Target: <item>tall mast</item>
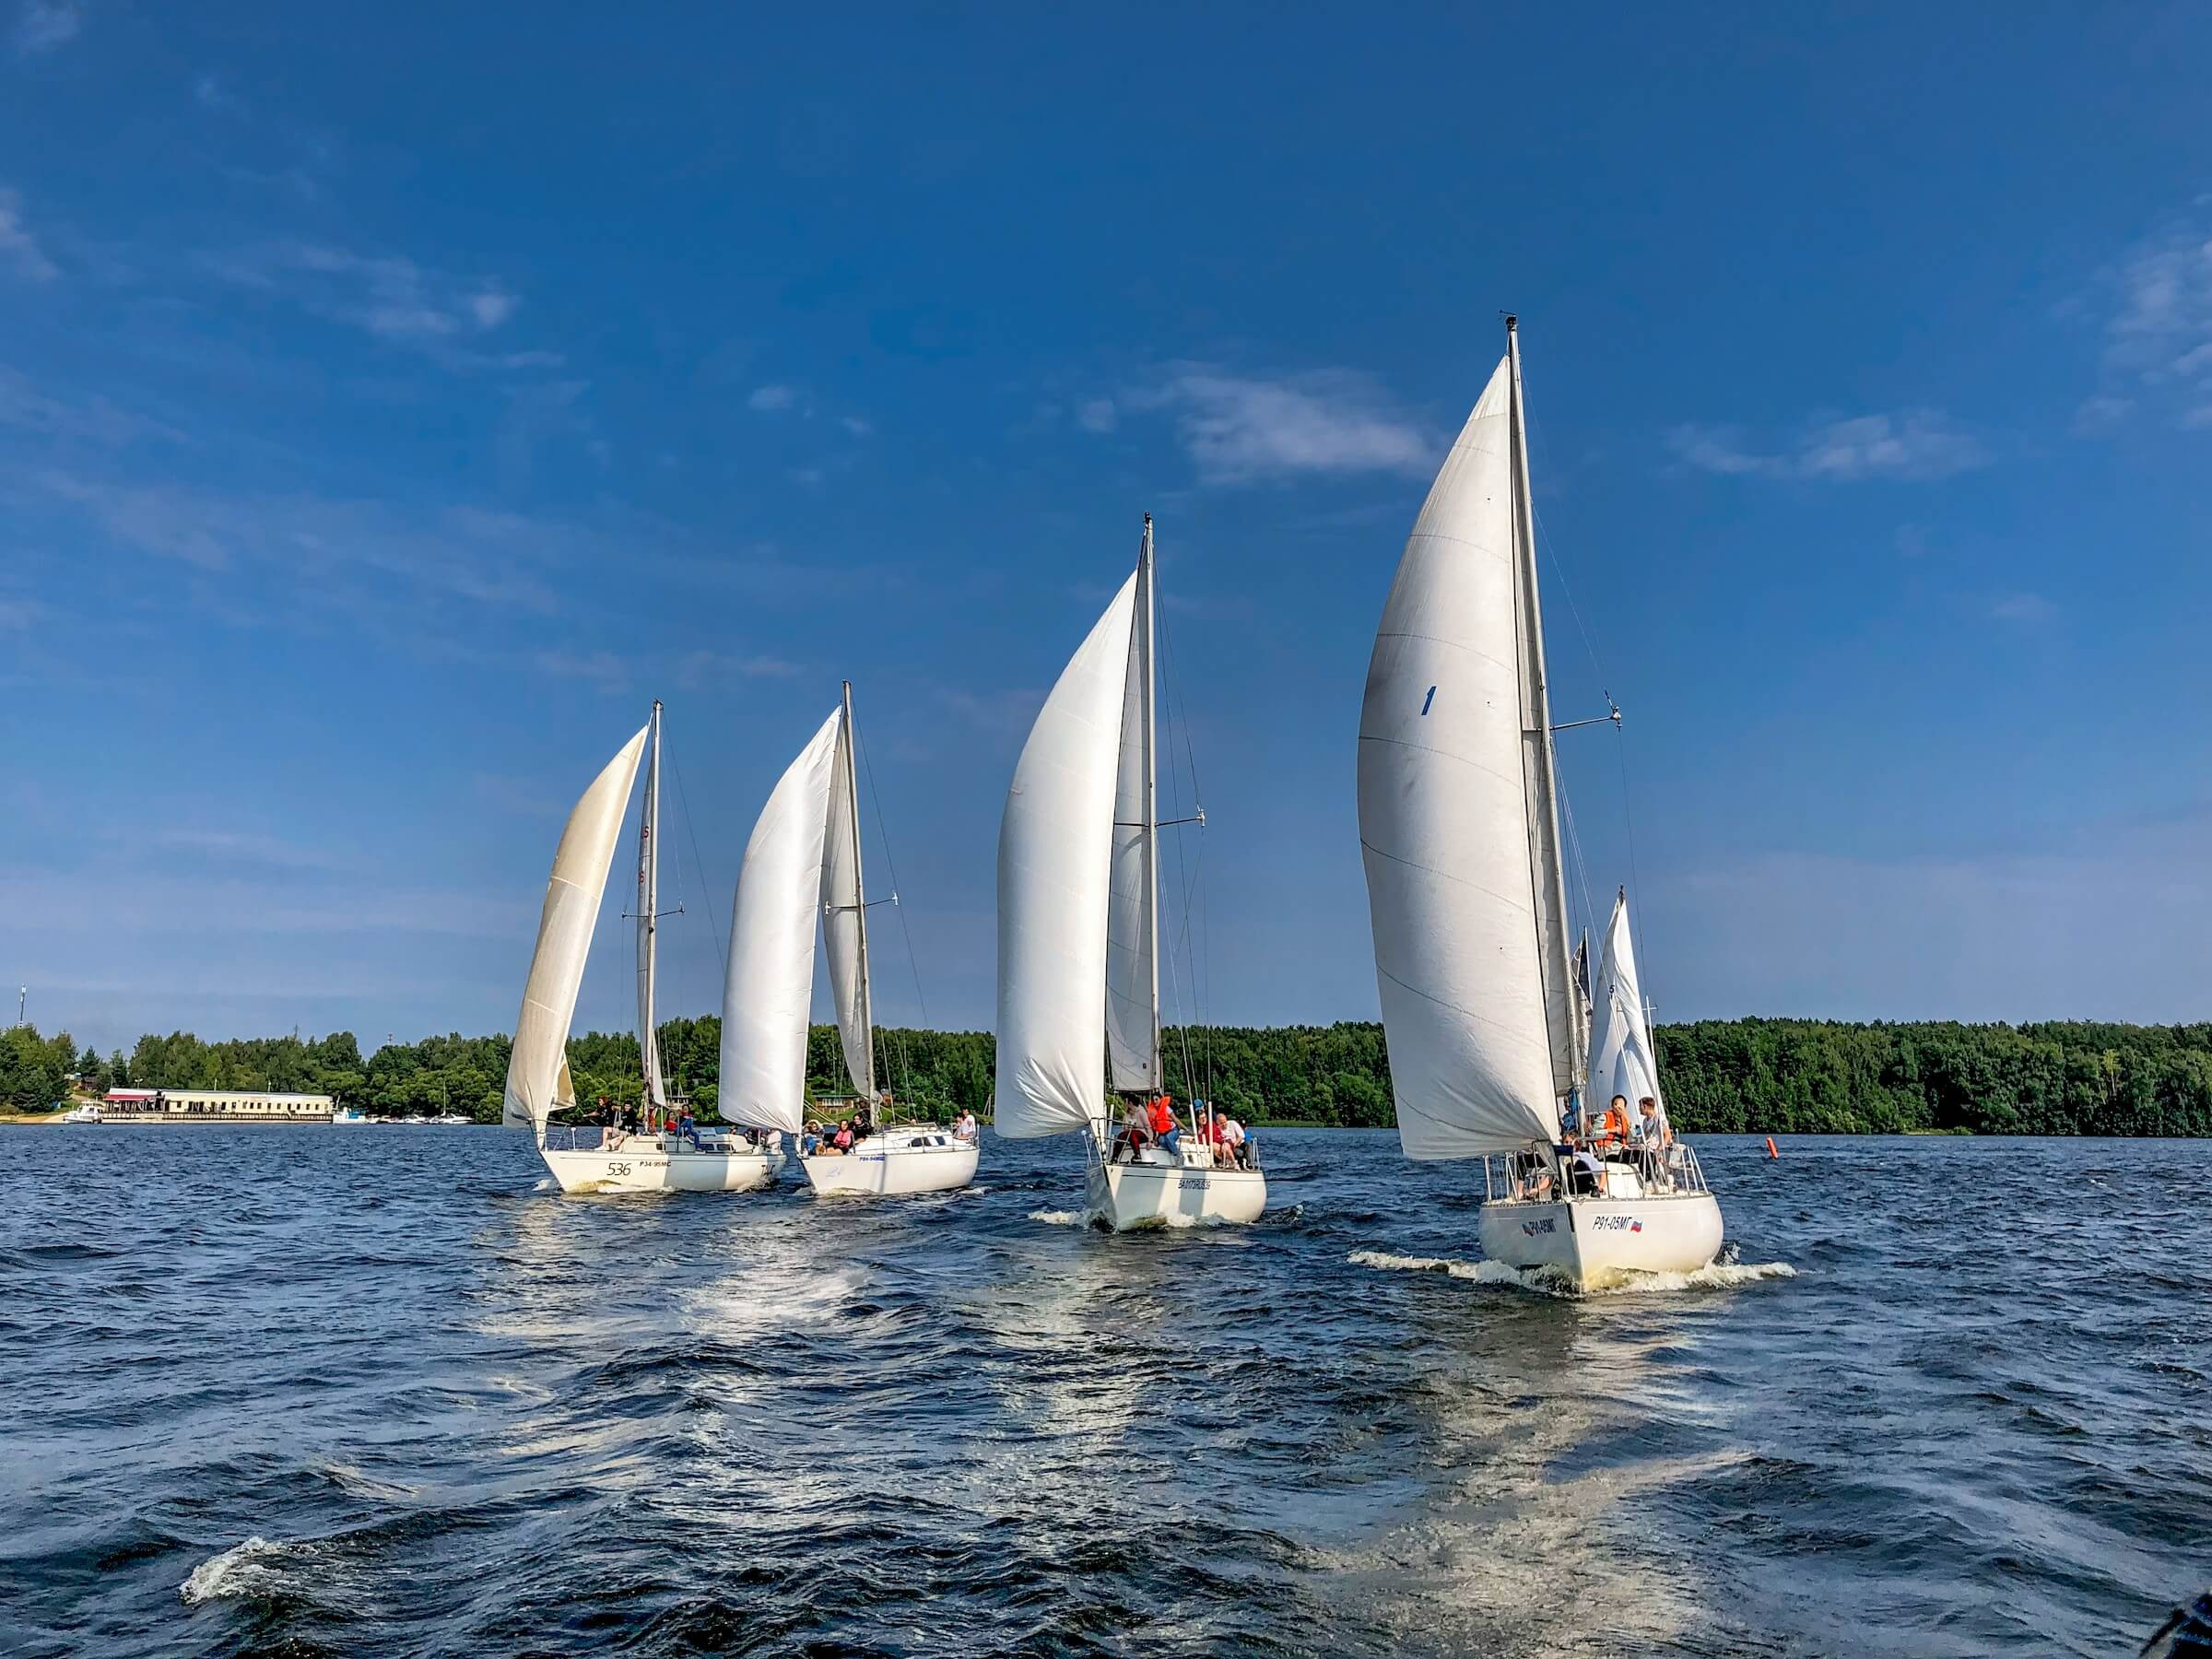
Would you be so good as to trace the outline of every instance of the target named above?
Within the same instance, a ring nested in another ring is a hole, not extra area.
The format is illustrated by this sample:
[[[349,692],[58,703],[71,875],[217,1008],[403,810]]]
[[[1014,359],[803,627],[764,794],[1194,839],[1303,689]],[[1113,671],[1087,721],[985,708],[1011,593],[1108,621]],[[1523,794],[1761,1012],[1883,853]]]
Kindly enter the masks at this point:
[[[865,902],[861,853],[861,841],[851,683],[845,680],[842,687],[841,735],[853,875],[853,896],[857,949],[857,1002],[866,1091],[873,1102],[877,1082],[874,1061],[872,1017],[870,998]]]
[[[1148,1050],[1148,1088],[1156,1094],[1160,1089],[1162,1074],[1159,978],[1158,823],[1157,814],[1153,521],[1148,512],[1144,516],[1137,583],[1139,670],[1144,779],[1141,841],[1148,956],[1151,1030]]]
[[[1510,424],[1513,454],[1514,519],[1524,655],[1524,736],[1533,762],[1531,830],[1540,844],[1531,850],[1540,966],[1545,984],[1548,1032],[1557,1093],[1563,1097],[1581,1088],[1585,1066],[1587,1036],[1574,990],[1559,814],[1556,761],[1551,737],[1517,318],[1505,318],[1510,364]]]
[[[657,1049],[655,999],[658,903],[657,850],[660,782],[662,702],[654,700],[651,716],[648,768],[641,816],[638,912],[639,921],[639,1013],[641,1069],[647,1105],[661,1106],[665,1090]]]

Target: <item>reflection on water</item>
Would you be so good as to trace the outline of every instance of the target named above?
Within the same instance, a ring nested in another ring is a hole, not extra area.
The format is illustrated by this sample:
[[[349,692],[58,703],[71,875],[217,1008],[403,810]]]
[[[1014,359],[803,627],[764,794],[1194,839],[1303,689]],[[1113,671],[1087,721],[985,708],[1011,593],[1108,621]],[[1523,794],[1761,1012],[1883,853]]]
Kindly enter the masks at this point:
[[[2200,1313],[2212,1283],[2212,1230],[2169,1150],[2105,1143],[1797,1142],[1774,1164],[1750,1140],[1701,1147],[1728,1215],[1732,1262],[1664,1289],[1564,1300],[1477,1259],[1468,1171],[1401,1160],[1390,1137],[1274,1132],[1262,1225],[1107,1237],[1058,1220],[1081,1186],[1063,1147],[986,1143],[981,1191],[822,1206],[799,1193],[562,1199],[521,1138],[494,1132],[276,1129],[18,1131],[0,1172],[1,1343],[18,1412],[0,1452],[0,1651],[564,1653],[809,1651],[1359,1653],[2123,1651],[2212,1559],[2212,1368]],[[2148,1195],[2128,1210],[2027,1197],[2100,1190]],[[129,1158],[84,1159],[84,1135],[110,1137]]]

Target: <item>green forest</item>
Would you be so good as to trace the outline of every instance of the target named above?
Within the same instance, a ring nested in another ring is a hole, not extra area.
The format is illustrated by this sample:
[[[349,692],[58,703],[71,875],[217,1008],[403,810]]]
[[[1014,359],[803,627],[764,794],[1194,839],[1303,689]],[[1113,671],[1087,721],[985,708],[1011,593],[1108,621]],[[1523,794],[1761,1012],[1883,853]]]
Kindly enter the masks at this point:
[[[1949,1133],[2212,1136],[2212,1023],[2166,1027],[2053,1021],[2016,1026],[1744,1018],[1660,1027],[1655,1034],[1671,1117],[1683,1133]],[[72,1073],[93,1093],[112,1086],[310,1091],[372,1113],[463,1112],[488,1123],[500,1118],[509,1039],[452,1035],[382,1046],[364,1059],[353,1034],[205,1041],[189,1033],[143,1036],[129,1054],[77,1051],[70,1038],[18,1026],[0,1035],[0,1106],[35,1112],[65,1099]],[[1210,1097],[1250,1122],[1382,1127],[1393,1122],[1387,1058],[1379,1024],[1347,1022],[1326,1026],[1168,1029],[1164,1035],[1171,1086],[1178,1098]],[[912,1110],[941,1117],[963,1107],[988,1115],[995,1059],[990,1033],[879,1030],[879,1075]],[[669,1084],[708,1112],[715,1100],[721,1021],[712,1017],[669,1020],[659,1031]],[[569,1055],[581,1102],[635,1100],[640,1065],[634,1035],[594,1033],[571,1038]],[[834,1027],[816,1026],[809,1036],[809,1092],[823,1098],[846,1091]]]

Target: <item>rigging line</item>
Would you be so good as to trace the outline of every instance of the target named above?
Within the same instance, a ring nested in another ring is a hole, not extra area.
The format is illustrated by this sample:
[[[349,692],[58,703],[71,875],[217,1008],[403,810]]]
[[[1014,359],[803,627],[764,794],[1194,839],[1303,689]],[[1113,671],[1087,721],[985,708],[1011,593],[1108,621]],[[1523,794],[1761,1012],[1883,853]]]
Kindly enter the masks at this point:
[[[1582,639],[1594,671],[1601,682],[1607,677],[1595,647],[1594,639],[1582,615],[1555,542],[1545,526],[1542,513],[1531,490],[1529,503],[1539,542],[1549,559]],[[1531,451],[1535,447],[1534,425],[1524,407],[1524,429],[1529,433]]]
[[[1171,704],[1180,708],[1186,761],[1192,785],[1194,812],[1202,809],[1187,702],[1176,664],[1171,629],[1160,613],[1155,611],[1163,649],[1162,669],[1170,687]],[[1202,1052],[1205,1055],[1211,1100],[1212,1037],[1208,1015],[1210,963],[1194,955],[1190,960],[1193,982],[1193,1014],[1199,1028]],[[1186,947],[1190,938],[1190,914],[1194,893],[1202,912],[1205,899],[1196,882],[1203,868],[1204,848],[1201,844],[1198,860],[1184,880],[1182,897],[1182,930]],[[1186,1073],[1191,1070],[1188,1055],[1189,1037],[1187,1024],[1182,1032]],[[1177,844],[1179,872],[1183,871],[1183,847],[1180,838]],[[1169,745],[1171,789],[1174,776],[1172,736]],[[1180,804],[1174,807],[1178,817],[1182,816]]]
[[[873,774],[872,759],[854,724],[854,743],[866,776],[872,808],[878,822],[879,841],[883,845],[887,875],[890,876],[895,910],[899,915],[917,998],[917,1006],[924,1030],[929,1029],[929,1018],[905,907],[898,900],[900,890],[890,841],[881,808],[880,793]],[[900,1072],[911,1095],[912,1073],[903,1033],[899,1040],[901,1055]]]
[[[1170,952],[1171,982],[1175,985],[1178,1006],[1182,1007],[1182,994],[1174,965],[1174,954],[1189,948],[1191,911],[1196,874],[1203,866],[1203,845],[1195,867],[1189,864],[1182,837],[1176,842],[1181,906],[1181,940]],[[1199,969],[1194,957],[1189,961],[1193,982],[1191,1005],[1188,1017],[1179,1023],[1178,1033],[1182,1053],[1186,1097],[1195,1099],[1195,1072],[1190,1050],[1190,1026],[1194,1020],[1205,1032],[1205,1008],[1198,991]],[[1181,679],[1174,670],[1172,642],[1166,628],[1159,628],[1163,645],[1162,671],[1171,689],[1171,709],[1178,705]],[[1171,808],[1178,818],[1182,816],[1171,735],[1169,747]],[[1194,761],[1191,768],[1194,811],[1198,806]],[[1187,751],[1189,741],[1189,723],[1185,702],[1182,721]]]
[[[711,933],[726,977],[726,949],[724,943],[724,935],[713,909],[711,884],[708,880],[697,841],[695,821],[689,809],[679,764],[671,763],[678,788],[678,797],[702,890],[702,904],[706,907]]]

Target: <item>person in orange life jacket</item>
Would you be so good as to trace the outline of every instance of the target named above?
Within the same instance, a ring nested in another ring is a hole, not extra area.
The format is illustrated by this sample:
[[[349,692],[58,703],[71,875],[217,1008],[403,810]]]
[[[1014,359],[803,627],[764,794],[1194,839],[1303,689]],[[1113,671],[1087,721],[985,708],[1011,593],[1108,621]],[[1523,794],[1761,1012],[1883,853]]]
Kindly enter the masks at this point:
[[[1622,1142],[1628,1138],[1630,1125],[1627,1097],[1622,1094],[1615,1094],[1610,1104],[1600,1115],[1593,1130],[1592,1139],[1597,1143]]]
[[[1170,1097],[1164,1093],[1153,1098],[1149,1105],[1149,1124],[1154,1139],[1169,1152],[1173,1153],[1178,1149],[1180,1131]]]

